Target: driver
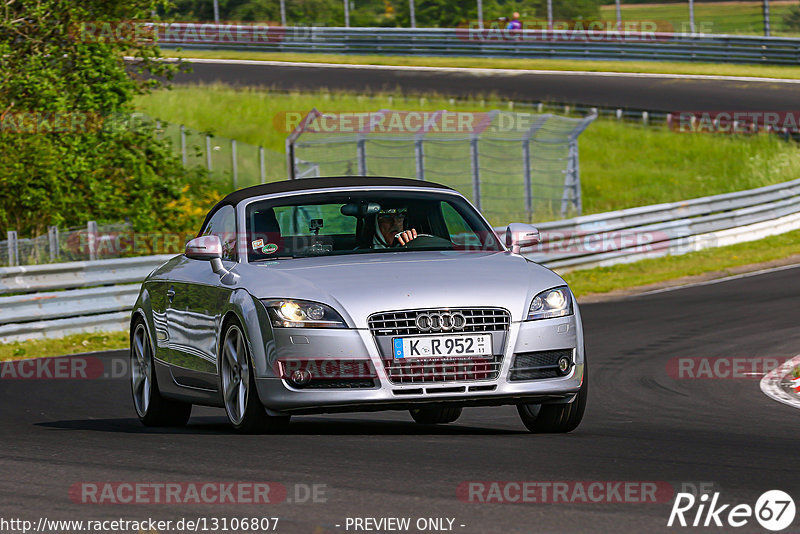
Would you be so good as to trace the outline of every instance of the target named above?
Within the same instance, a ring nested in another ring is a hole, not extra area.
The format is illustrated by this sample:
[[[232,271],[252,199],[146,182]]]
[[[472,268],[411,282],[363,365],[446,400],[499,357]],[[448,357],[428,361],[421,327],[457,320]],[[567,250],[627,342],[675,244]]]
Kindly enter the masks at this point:
[[[380,210],[375,219],[375,235],[373,239],[372,248],[377,249],[389,248],[406,245],[409,242],[417,238],[417,232],[415,229],[403,230],[407,212],[406,208],[385,208]]]

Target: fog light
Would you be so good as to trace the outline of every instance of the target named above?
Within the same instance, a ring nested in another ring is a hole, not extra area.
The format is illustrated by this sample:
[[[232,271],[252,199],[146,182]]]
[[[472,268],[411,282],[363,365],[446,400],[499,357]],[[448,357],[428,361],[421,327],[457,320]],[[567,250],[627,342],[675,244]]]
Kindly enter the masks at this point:
[[[292,372],[289,378],[289,380],[294,386],[298,387],[302,387],[307,385],[311,380],[312,376],[310,372],[303,369],[299,369]]]
[[[567,375],[572,365],[571,361],[568,357],[562,356],[558,361],[558,367],[561,374],[563,375]]]

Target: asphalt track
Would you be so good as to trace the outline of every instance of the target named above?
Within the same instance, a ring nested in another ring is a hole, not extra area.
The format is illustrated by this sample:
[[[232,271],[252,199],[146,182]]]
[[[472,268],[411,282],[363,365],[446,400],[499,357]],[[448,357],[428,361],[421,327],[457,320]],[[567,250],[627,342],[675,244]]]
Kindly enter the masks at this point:
[[[570,435],[532,435],[525,432],[513,408],[471,408],[454,424],[438,427],[417,426],[405,412],[297,417],[284,435],[240,436],[230,431],[220,410],[196,409],[186,429],[144,429],[134,417],[127,379],[65,380],[0,380],[0,517],[81,519],[281,516],[278,532],[318,533],[343,532],[346,517],[455,517],[456,533],[588,532],[665,532],[670,503],[484,504],[461,502],[455,492],[462,481],[663,481],[678,491],[684,483],[713,483],[723,502],[753,504],[766,489],[782,489],[800,501],[800,468],[797,431],[800,413],[761,394],[758,379],[676,379],[667,372],[667,363],[674,357],[774,357],[784,360],[800,352],[800,331],[797,327],[800,268],[788,269],[720,283],[582,306],[592,381],[584,423]],[[291,489],[295,483],[326,485],[326,503],[265,505],[103,505],[74,503],[67,495],[72,484],[87,481],[171,482],[180,481],[276,481]],[[753,521],[739,532],[763,532]],[[799,519],[786,532],[798,532]]]
[[[685,77],[626,75],[597,75],[574,73],[538,73],[502,71],[489,72],[485,69],[444,69],[367,68],[340,66],[283,66],[272,63],[244,62],[193,62],[191,73],[180,74],[174,81],[179,84],[192,83],[224,83],[237,86],[261,86],[284,90],[330,89],[367,93],[384,91],[409,95],[434,93],[455,97],[486,95],[528,102],[541,101],[583,105],[671,112],[681,111],[800,111],[800,86],[796,83],[734,79],[704,79]]]

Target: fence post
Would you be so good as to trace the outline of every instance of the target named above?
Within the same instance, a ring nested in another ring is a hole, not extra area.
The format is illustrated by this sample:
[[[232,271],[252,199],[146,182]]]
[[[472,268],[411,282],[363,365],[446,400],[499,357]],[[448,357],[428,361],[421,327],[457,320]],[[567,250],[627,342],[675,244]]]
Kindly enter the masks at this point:
[[[472,176],[473,201],[477,209],[481,212],[480,174],[479,165],[478,136],[473,136],[470,141],[470,156]]]
[[[365,139],[362,137],[360,137],[357,142],[357,154],[358,172],[360,176],[367,176],[367,169],[365,147]]]
[[[59,235],[58,226],[49,226],[48,229],[49,253],[51,261],[55,261],[59,256]]]
[[[185,125],[180,125],[180,139],[181,149],[182,163],[185,168],[188,163],[186,141]]]
[[[523,164],[524,185],[525,191],[525,208],[529,224],[533,219],[533,202],[530,151],[530,139],[524,139],[522,142]]]
[[[18,264],[19,253],[18,248],[17,232],[12,230],[7,232],[8,246],[8,252],[9,266],[17,266]]]
[[[415,150],[416,172],[416,178],[423,181],[425,180],[424,157],[424,150],[423,139],[415,139]]]
[[[212,171],[212,164],[211,143],[211,139],[209,135],[205,135],[206,149],[206,161],[207,169],[209,173]]]
[[[260,178],[261,184],[266,183],[266,177],[265,158],[264,147],[259,145],[259,152],[260,174]]]
[[[237,163],[236,140],[234,139],[231,140],[232,160],[232,168],[233,174],[232,172],[233,188],[234,190],[238,189],[238,170]]]
[[[87,224],[88,242],[89,256],[89,260],[92,261],[97,260],[96,242],[98,231],[97,225],[95,221],[89,221]]]
[[[285,148],[287,168],[287,178],[292,181],[296,176],[295,169],[294,146],[291,136],[285,140]]]

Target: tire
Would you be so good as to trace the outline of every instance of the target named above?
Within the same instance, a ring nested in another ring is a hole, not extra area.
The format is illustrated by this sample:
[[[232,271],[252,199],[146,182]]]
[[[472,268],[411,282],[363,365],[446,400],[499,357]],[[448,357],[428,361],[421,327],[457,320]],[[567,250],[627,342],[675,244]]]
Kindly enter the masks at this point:
[[[160,393],[156,377],[152,346],[147,329],[143,320],[139,317],[132,327],[130,337],[131,388],[134,407],[138,417],[142,424],[146,426],[184,426],[190,418],[192,404],[166,399]]]
[[[220,347],[219,364],[219,390],[222,395],[223,404],[230,424],[239,432],[251,434],[256,433],[274,432],[285,429],[290,420],[290,416],[271,416],[267,414],[258,397],[252,363],[244,333],[238,322],[234,320],[227,323],[224,328],[223,342]]]
[[[428,407],[424,408],[411,409],[410,413],[415,422],[422,424],[445,424],[454,422],[459,418],[462,412],[462,407]]]
[[[575,399],[570,404],[519,404],[517,407],[520,418],[529,431],[533,433],[566,433],[575,430],[582,420],[588,395],[588,366],[584,363],[583,383]]]

